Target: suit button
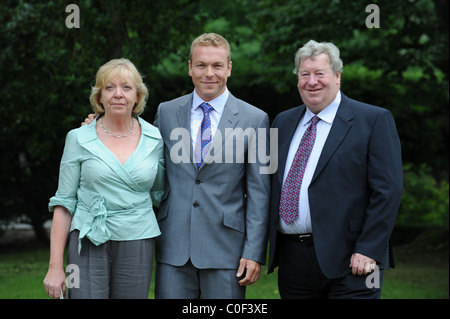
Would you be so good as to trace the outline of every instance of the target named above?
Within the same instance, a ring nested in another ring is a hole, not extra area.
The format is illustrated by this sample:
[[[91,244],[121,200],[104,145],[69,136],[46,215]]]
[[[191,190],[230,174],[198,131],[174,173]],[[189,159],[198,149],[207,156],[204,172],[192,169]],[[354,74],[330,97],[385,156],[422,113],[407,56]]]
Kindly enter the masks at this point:
[[[198,178],[195,182],[197,185],[201,183],[201,182]]]
[[[196,202],[193,204],[193,208],[194,206],[195,208],[199,206],[200,206],[200,204]]]

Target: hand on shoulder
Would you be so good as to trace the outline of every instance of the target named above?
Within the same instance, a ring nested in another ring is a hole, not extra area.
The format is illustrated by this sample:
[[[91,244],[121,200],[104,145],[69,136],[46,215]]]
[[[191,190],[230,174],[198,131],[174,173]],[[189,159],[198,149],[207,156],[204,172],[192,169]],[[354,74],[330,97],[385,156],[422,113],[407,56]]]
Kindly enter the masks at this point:
[[[87,118],[85,118],[84,122],[81,123],[81,126],[91,124],[89,123],[93,123],[92,122],[98,114],[97,113],[93,114],[91,114],[93,113],[89,114]]]

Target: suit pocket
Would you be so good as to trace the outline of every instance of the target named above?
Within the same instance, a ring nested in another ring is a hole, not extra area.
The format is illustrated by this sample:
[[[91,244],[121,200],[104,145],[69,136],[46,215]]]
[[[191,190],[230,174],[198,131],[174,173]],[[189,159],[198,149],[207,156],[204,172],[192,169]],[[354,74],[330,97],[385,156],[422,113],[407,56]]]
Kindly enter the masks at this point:
[[[240,232],[243,233],[245,232],[245,223],[242,217],[241,219],[240,217],[230,213],[224,212],[224,216],[223,221],[224,226],[225,226]]]

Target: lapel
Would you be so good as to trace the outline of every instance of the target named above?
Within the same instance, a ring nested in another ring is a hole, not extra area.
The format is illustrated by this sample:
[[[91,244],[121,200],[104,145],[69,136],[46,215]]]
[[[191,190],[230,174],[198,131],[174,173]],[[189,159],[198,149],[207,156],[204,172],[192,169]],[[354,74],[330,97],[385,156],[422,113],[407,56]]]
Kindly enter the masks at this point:
[[[107,148],[102,145],[97,136],[96,131],[96,124],[97,118],[88,125],[81,126],[78,130],[78,141],[81,146],[100,159],[103,160],[110,157],[110,153]]]
[[[192,93],[188,95],[187,94],[186,99],[182,99],[176,110],[176,114],[178,123],[178,127],[184,128],[188,130],[190,130],[190,125],[191,111],[193,95]]]
[[[176,110],[176,113],[178,128],[186,129],[189,134],[190,138],[188,139],[182,139],[182,143],[184,144],[184,149],[190,149],[189,154],[191,154],[190,159],[192,165],[197,172],[197,167],[193,160],[193,156],[194,152],[192,145],[192,140],[195,139],[195,136],[191,136],[190,122],[191,120],[191,112],[193,96],[193,93],[187,95],[185,99],[181,100]]]
[[[158,129],[154,126],[149,123],[138,117],[138,120],[141,126],[142,131],[140,140],[138,145],[136,149],[124,165],[124,167],[130,171],[148,157],[149,154],[157,147],[159,142],[162,138],[160,133]]]
[[[342,93],[342,98],[337,112],[327,139],[325,143],[322,151],[315,171],[312,179],[311,184],[315,181],[339,146],[340,146],[350,129],[352,125],[352,121],[354,117],[351,105],[350,99],[343,94]]]
[[[297,107],[298,111],[293,114],[289,117],[288,121],[284,124],[282,123],[283,127],[278,127],[279,130],[282,130],[282,134],[280,134],[281,140],[279,138],[279,162],[283,165],[279,165],[278,174],[278,179],[281,186],[282,184],[284,174],[286,161],[292,139],[295,132],[299,124],[301,119],[305,113],[306,109],[305,105],[301,105],[303,106]]]

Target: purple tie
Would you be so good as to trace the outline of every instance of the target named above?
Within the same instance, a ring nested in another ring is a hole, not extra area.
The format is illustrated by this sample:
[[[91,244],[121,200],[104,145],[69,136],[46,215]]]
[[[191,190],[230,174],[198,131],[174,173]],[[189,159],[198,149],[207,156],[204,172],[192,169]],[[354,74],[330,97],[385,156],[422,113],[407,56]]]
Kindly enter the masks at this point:
[[[288,225],[298,218],[299,210],[299,197],[302,181],[306,166],[316,138],[316,125],[320,118],[316,116],[311,119],[311,123],[305,132],[302,138],[293,160],[291,167],[285,180],[282,187],[281,197],[279,210],[281,219]]]
[[[197,160],[197,168],[200,168],[209,149],[212,135],[211,130],[211,125],[210,112],[214,109],[211,105],[205,102],[200,105],[204,113],[200,128],[200,132],[197,137],[196,148],[195,152]]]

